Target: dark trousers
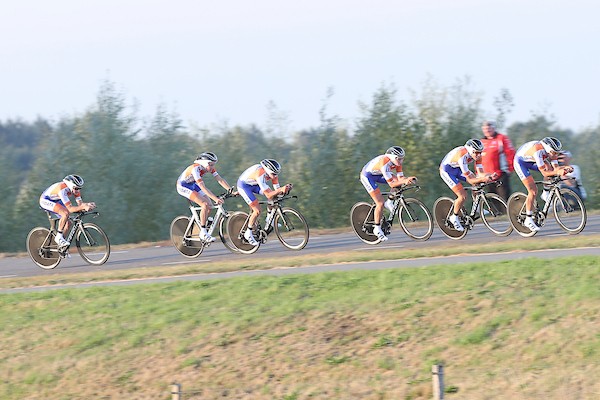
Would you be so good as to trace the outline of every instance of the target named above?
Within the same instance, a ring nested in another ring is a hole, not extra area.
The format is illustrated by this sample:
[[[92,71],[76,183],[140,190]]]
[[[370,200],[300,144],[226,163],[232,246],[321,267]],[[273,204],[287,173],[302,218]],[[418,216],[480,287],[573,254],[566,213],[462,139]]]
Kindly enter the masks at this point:
[[[487,186],[488,192],[497,194],[505,200],[507,201],[511,193],[510,186],[510,178],[508,174],[502,171],[501,177],[496,181],[501,182],[501,186],[491,185]]]

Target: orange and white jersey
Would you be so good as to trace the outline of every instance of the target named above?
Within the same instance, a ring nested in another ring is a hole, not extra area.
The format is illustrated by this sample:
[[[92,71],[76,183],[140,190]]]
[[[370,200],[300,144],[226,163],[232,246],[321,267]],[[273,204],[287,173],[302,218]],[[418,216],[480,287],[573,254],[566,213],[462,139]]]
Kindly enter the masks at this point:
[[[474,176],[473,172],[469,169],[468,165],[475,160],[471,156],[465,146],[458,146],[449,152],[443,159],[440,165],[440,169],[444,169],[444,166],[448,166],[454,168],[459,168],[461,171],[463,176],[467,177]],[[477,173],[484,173],[483,166],[480,161],[475,165]]]
[[[202,181],[202,176],[207,173],[211,173],[215,177],[219,175],[214,167],[210,167],[206,168],[199,164],[192,164],[185,169],[181,174],[178,179],[178,183],[189,184],[195,182]]]
[[[388,155],[384,154],[385,155],[380,155],[374,158],[365,165],[362,170],[362,173],[369,173],[373,175],[382,175],[386,181],[390,181],[394,177],[394,173],[398,178],[405,176],[402,170],[402,164],[396,166]]]
[[[521,160],[525,162],[535,162],[538,167],[541,167],[547,162],[554,164],[556,166],[558,166],[558,162],[556,158],[552,158],[545,150],[542,144],[538,141],[530,141],[520,146],[515,155],[515,160]]]
[[[75,196],[78,204],[81,202],[81,194],[79,190],[71,191],[68,187],[65,182],[60,182],[53,184],[44,191],[39,199],[44,199],[49,200],[55,202],[60,201],[63,205],[67,206],[71,203],[70,196]]]
[[[271,180],[273,184],[274,189],[278,189],[280,187],[279,183],[278,176],[272,178],[268,175],[263,167],[259,164],[255,164],[248,168],[243,172],[239,178],[239,182],[249,185],[254,186],[258,185],[260,189],[260,194],[264,193],[265,190],[270,189],[267,183],[267,181]]]

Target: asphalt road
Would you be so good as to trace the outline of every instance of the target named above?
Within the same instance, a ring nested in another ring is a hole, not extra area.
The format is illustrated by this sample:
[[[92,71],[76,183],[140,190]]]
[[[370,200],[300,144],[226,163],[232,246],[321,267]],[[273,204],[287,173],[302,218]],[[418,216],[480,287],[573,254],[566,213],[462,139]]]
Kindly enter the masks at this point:
[[[182,256],[170,245],[128,249],[122,250],[113,249],[107,263],[101,266],[87,265],[76,252],[69,258],[62,261],[58,267],[52,270],[44,270],[36,266],[27,255],[20,256],[0,258],[0,278],[19,277],[112,270],[116,270],[145,267],[165,267],[196,263],[208,263],[216,261],[257,257],[264,258],[338,252],[369,251],[383,251],[387,249],[415,249],[436,246],[446,246],[453,243],[470,244],[497,242],[536,240],[540,237],[568,237],[555,222],[553,218],[549,218],[542,231],[532,238],[524,238],[513,232],[509,237],[496,237],[480,223],[461,240],[457,241],[446,238],[436,227],[432,236],[428,241],[419,242],[409,239],[398,227],[394,227],[389,240],[382,244],[374,246],[366,245],[352,233],[312,235],[307,246],[301,251],[291,251],[283,247],[274,235],[253,255],[232,254],[217,240],[196,259],[189,259]],[[588,221],[585,229],[580,235],[600,234],[600,216],[588,216]],[[420,263],[430,260],[429,264],[446,262],[439,258],[436,259],[421,259]],[[501,259],[500,255],[489,255],[490,260]],[[591,254],[600,254],[597,249],[590,249]],[[560,253],[553,251],[547,253],[553,257]],[[458,263],[457,258],[446,257],[448,259]],[[571,253],[561,249],[560,254]],[[482,258],[478,254],[477,259]]]

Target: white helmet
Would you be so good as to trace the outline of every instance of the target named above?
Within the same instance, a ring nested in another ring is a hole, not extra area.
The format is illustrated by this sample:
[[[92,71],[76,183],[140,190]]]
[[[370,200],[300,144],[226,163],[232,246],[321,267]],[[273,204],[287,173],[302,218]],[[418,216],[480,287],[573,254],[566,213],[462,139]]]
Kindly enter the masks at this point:
[[[202,166],[207,166],[209,162],[213,162],[214,163],[218,162],[218,158],[215,153],[211,152],[203,152],[195,159],[194,163],[204,165]]]
[[[78,175],[70,174],[72,175],[67,175],[63,180],[63,181],[71,191],[80,190],[84,184],[84,181],[82,177]]]
[[[475,153],[477,152],[481,153],[483,151],[484,147],[483,143],[478,139],[470,139],[465,143],[465,147],[470,155],[474,158],[475,158]]]
[[[401,161],[404,157],[405,156],[405,152],[403,148],[399,146],[392,146],[386,151],[386,155],[390,156],[390,157],[392,161],[395,165],[400,165]]]
[[[265,159],[260,162],[260,164],[265,170],[269,175],[277,175],[280,173],[281,169],[281,165],[276,160],[272,159]]]
[[[558,139],[554,137],[544,137],[540,142],[542,145],[544,149],[548,154],[552,153],[556,153],[560,152],[562,148],[562,144],[559,139]]]

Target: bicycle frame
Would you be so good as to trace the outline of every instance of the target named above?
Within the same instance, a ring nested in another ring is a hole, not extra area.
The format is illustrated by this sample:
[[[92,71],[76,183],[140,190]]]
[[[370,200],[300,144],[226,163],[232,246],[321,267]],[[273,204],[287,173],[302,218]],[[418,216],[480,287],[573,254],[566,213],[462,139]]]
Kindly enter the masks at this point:
[[[201,225],[199,213],[202,207],[189,200],[188,200],[192,218],[189,219],[189,222],[185,232],[186,236],[185,240],[189,242],[204,242],[199,237],[195,237],[192,235],[193,229],[195,223],[200,229]],[[212,236],[215,228],[220,223],[221,219],[229,217],[229,212],[225,210],[222,204],[216,205],[217,211],[214,217],[208,217],[207,221],[209,224],[207,231],[208,235]]]
[[[73,242],[76,233],[80,231],[83,235],[87,243],[91,243],[91,239],[87,233],[83,228],[83,221],[82,217],[85,215],[91,215],[98,216],[99,212],[92,211],[94,212],[75,213],[69,215],[69,218],[72,222],[71,227],[66,239],[69,243],[69,245],[64,247],[59,247],[55,249],[45,246],[40,250],[50,253],[57,252],[61,257],[65,257]],[[52,241],[58,232],[56,227],[58,220],[51,216],[50,212],[46,211],[50,222],[50,226],[49,239]]]
[[[282,207],[281,203],[285,200],[290,199],[296,199],[298,196],[285,196],[281,198],[276,200],[259,201],[259,204],[267,204],[267,212],[265,216],[265,225],[263,229],[261,226],[260,221],[257,221],[255,225],[257,229],[256,228],[257,235],[255,236],[256,240],[264,244],[267,240],[267,236],[274,231],[274,224],[275,218],[278,214],[280,216],[281,220],[285,220],[281,209]],[[245,227],[247,227],[250,215],[246,222]]]
[[[391,195],[390,194],[394,196],[393,203],[393,210],[387,217],[384,215],[382,220],[381,227],[387,237],[390,233],[394,218],[397,215],[398,211],[401,207],[405,207],[409,213],[411,219],[415,220],[415,216],[410,214],[410,209],[407,205],[404,194],[405,191],[412,190],[419,191],[421,186],[415,185],[405,185],[397,188],[396,192],[391,191],[389,192],[382,192],[383,197]],[[374,217],[375,204],[372,204],[372,207],[363,224],[365,227],[371,227],[375,224]]]

